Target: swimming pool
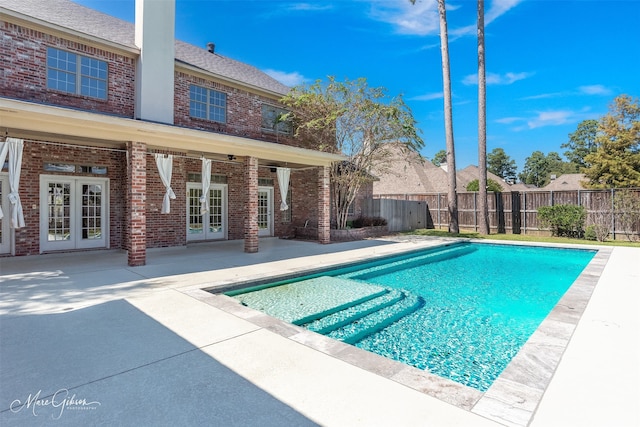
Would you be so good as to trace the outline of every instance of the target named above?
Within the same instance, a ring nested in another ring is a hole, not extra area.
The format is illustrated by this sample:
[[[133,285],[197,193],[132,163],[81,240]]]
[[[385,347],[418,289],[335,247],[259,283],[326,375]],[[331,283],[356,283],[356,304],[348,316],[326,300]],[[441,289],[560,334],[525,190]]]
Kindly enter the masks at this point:
[[[597,251],[462,243],[338,269],[228,293],[247,306],[367,350],[483,391],[488,388],[543,320],[593,257]]]

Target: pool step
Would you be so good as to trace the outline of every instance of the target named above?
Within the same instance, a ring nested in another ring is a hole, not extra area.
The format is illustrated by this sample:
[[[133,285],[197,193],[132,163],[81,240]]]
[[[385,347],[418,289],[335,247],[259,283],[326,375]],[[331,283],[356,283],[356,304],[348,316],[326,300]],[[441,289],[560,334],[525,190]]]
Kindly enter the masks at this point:
[[[366,337],[385,328],[395,322],[421,308],[424,304],[424,300],[420,297],[406,291],[401,291],[402,295],[402,299],[379,310],[370,313],[337,329],[331,331],[325,335],[332,338],[340,340],[349,344],[354,344]]]
[[[457,244],[449,247],[439,248],[417,256],[409,256],[405,259],[400,260],[389,264],[386,263],[363,270],[342,275],[341,277],[362,281],[369,281],[381,275],[389,274],[396,271],[409,269],[411,268],[424,266],[426,264],[456,258],[477,251],[475,247],[471,245],[461,244]]]
[[[385,308],[404,300],[405,296],[401,290],[390,289],[387,293],[378,297],[362,303],[353,305],[347,308],[304,325],[304,327],[312,331],[322,334],[326,334],[339,328],[363,318],[367,315]]]

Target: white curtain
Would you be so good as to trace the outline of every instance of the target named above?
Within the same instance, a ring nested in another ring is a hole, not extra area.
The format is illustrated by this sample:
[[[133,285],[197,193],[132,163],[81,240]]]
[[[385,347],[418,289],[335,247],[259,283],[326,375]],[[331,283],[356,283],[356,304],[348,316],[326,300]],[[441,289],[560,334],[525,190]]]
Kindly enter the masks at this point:
[[[202,190],[202,194],[200,198],[201,209],[200,210],[201,215],[206,215],[209,211],[209,191],[211,179],[211,160],[203,158],[202,159],[202,170],[201,174]]]
[[[6,143],[8,144],[9,164],[9,180],[10,192],[8,197],[11,204],[10,208],[11,220],[11,227],[17,229],[25,227],[23,211],[18,191],[20,178],[23,149],[24,142],[22,139],[10,138],[6,138]]]
[[[280,210],[285,212],[289,208],[286,202],[287,195],[288,191],[290,176],[290,168],[283,168],[277,167],[277,177],[279,185],[281,198],[281,203]]]
[[[161,213],[166,214],[170,213],[170,199],[175,199],[176,197],[171,187],[172,168],[173,158],[172,154],[165,157],[165,155],[156,153],[155,156],[156,163],[161,180],[166,189],[163,201]]]
[[[4,165],[4,163],[6,159],[8,151],[8,146],[9,146],[8,142],[2,141],[0,141],[0,171],[1,171]],[[0,218],[1,220],[4,216],[1,206],[1,199],[0,201]]]

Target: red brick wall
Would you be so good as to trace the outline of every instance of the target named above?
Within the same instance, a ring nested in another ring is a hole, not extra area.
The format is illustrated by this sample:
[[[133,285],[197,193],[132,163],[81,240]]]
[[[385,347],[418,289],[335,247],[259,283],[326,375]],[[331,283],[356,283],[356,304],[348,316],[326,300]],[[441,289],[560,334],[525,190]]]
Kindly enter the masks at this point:
[[[125,209],[126,186],[124,178],[126,174],[126,160],[125,153],[117,151],[46,144],[31,140],[25,140],[23,154],[19,193],[23,207],[26,227],[16,231],[16,255],[31,255],[40,253],[39,235],[40,225],[40,174],[79,177],[83,176],[105,178],[109,178],[110,244],[112,248],[123,248],[123,235],[125,223],[124,213]],[[107,176],[84,173],[69,174],[44,171],[45,162],[72,164],[90,166],[107,166]]]
[[[317,199],[318,195],[317,180],[317,169],[309,169],[301,171],[292,171],[291,176],[292,205],[291,207],[293,215],[292,222],[292,226],[299,227],[303,227],[308,220],[308,227],[317,227],[318,219],[318,208]]]
[[[243,90],[182,72],[177,70],[175,77],[174,107],[175,111],[174,123],[179,126],[216,132],[237,136],[294,146],[299,145],[293,137],[262,130],[262,107],[264,103],[271,105],[278,105],[277,99],[268,98]],[[226,115],[226,123],[222,123],[190,117],[190,85],[194,85],[226,93],[227,104]]]
[[[101,112],[133,118],[134,109],[135,59],[47,34],[7,22],[0,21],[0,82],[0,96]],[[108,62],[108,99],[104,100],[47,89],[46,76],[47,47],[53,47]]]
[[[146,177],[147,149],[146,144],[133,141],[127,142],[127,159],[126,180],[125,227],[123,231],[124,237],[123,245],[128,252],[128,266],[138,266],[146,264]]]
[[[86,45],[7,22],[3,21],[0,24],[0,62],[4,65],[0,69],[0,96],[112,114],[133,118],[135,101],[135,58]],[[262,104],[278,105],[278,99],[265,97],[251,92],[199,77],[176,70],[175,79],[174,106],[174,119],[176,125],[293,146],[299,146],[303,144],[291,136],[262,130]],[[90,57],[106,61],[109,67],[108,98],[104,100],[47,89],[46,80],[46,65],[47,47],[53,47]],[[221,123],[189,117],[189,89],[191,84],[224,92],[227,96],[227,123]]]

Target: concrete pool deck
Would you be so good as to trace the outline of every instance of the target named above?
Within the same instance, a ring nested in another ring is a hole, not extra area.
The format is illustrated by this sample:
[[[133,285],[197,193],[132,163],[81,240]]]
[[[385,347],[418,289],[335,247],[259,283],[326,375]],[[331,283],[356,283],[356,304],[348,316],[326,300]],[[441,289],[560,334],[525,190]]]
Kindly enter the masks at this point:
[[[243,254],[241,241],[191,245],[186,248],[149,251],[146,267],[126,267],[126,254],[118,251],[89,252],[0,259],[0,425],[88,425],[107,424],[130,425],[321,425],[476,426],[527,425],[488,410],[477,413],[407,386],[406,382],[393,380],[396,365],[368,359],[375,367],[362,368],[362,356],[341,348],[342,357],[335,357],[336,348],[317,349],[318,344],[339,347],[344,344],[324,341],[310,345],[295,327],[234,307],[223,309],[223,298],[200,289],[272,276],[444,243],[439,239],[412,239],[401,242],[383,239],[326,245],[307,242],[262,239],[258,254]],[[617,247],[611,250],[591,297],[540,400],[536,402],[526,423],[532,426],[640,426],[640,352],[640,249]],[[356,363],[349,363],[350,357],[360,358]]]

